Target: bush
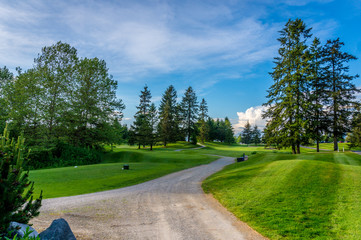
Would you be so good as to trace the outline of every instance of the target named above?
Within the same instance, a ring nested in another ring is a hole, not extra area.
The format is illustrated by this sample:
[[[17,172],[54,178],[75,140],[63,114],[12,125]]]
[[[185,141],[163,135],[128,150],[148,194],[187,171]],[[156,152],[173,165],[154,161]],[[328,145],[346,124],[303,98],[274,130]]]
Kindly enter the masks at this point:
[[[99,163],[101,161],[101,157],[100,152],[94,149],[74,146],[66,143],[58,143],[55,148],[49,149],[39,148],[32,151],[30,155],[31,159],[34,159],[29,164],[31,169],[47,168],[54,167],[61,167],[79,165],[83,165]]]
[[[23,168],[28,158],[24,156],[24,137],[19,137],[17,141],[10,139],[5,127],[4,134],[0,138],[0,218],[0,236],[6,236],[8,227],[11,221],[27,224],[30,219],[37,216],[39,213],[39,209],[41,205],[42,193],[40,194],[39,198],[33,201],[33,196],[34,182],[30,182],[28,178],[29,172],[23,172]]]

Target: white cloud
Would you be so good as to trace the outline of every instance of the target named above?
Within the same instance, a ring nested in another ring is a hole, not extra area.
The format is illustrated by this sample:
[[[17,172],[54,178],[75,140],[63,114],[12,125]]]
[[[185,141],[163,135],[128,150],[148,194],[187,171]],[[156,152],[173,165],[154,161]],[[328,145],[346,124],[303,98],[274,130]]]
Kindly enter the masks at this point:
[[[235,133],[236,132],[240,132],[248,121],[252,126],[257,125],[259,129],[263,129],[264,128],[266,124],[266,119],[265,121],[262,117],[263,112],[267,109],[263,106],[255,106],[257,107],[252,107],[248,108],[245,112],[237,112],[238,118],[238,123],[234,124]]]
[[[0,55],[5,57],[1,58],[1,63],[13,64],[30,67],[33,59],[43,46],[53,44],[60,40],[67,42],[77,48],[80,56],[97,57],[105,59],[113,75],[121,76],[120,81],[129,81],[151,72],[169,73],[176,70],[185,71],[189,69],[197,69],[208,68],[212,66],[247,65],[246,69],[254,64],[272,58],[277,48],[275,39],[279,27],[260,22],[254,17],[243,17],[235,19],[233,15],[231,6],[224,4],[213,4],[200,2],[180,4],[176,6],[166,2],[145,2],[123,1],[119,2],[103,1],[91,1],[86,4],[63,2],[45,4],[44,1],[33,1],[29,4],[21,4],[17,7],[4,3],[0,3],[0,20],[1,46]]]

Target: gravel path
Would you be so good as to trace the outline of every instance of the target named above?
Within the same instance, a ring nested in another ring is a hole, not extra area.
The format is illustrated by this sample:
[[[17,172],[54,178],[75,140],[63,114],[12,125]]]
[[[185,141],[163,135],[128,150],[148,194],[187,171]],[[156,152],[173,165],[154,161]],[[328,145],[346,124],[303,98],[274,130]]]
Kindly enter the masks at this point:
[[[203,193],[201,186],[201,181],[211,174],[220,170],[225,166],[234,162],[233,158],[224,157],[209,164],[196,167],[178,172],[147,182],[133,186],[114,190],[83,195],[50,199],[43,200],[40,216],[32,220],[35,229],[40,232],[49,226],[52,220],[61,217],[65,218],[69,223],[77,239],[163,239],[167,240],[180,239],[190,240],[195,239],[224,239],[228,240],[235,239],[264,239],[263,237],[236,218],[210,196]]]

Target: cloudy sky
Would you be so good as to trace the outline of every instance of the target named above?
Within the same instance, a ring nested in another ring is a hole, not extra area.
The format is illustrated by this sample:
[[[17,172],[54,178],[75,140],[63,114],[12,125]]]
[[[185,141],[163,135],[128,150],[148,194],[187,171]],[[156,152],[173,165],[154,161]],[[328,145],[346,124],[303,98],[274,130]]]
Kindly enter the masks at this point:
[[[208,103],[210,116],[214,118],[223,118],[227,116],[231,119],[237,131],[247,120],[261,127],[264,123],[261,119],[262,105],[265,101],[266,90],[273,83],[268,73],[272,71],[273,61],[279,47],[277,39],[282,28],[289,18],[302,18],[308,26],[313,28],[312,33],[323,41],[339,37],[345,44],[345,50],[359,57],[361,53],[361,1],[357,0],[280,0],[274,1],[270,0],[174,1],[151,0],[147,1],[132,0],[112,1],[108,0],[90,1],[47,1],[43,0],[15,1],[0,0],[0,66],[6,66],[14,71],[17,66],[27,69],[33,66],[33,60],[44,46],[48,46],[60,41],[66,42],[77,49],[79,57],[97,57],[106,61],[110,72],[119,84],[117,95],[125,102],[124,123],[131,123],[138,100],[139,93],[146,83],[152,92],[154,102],[158,104],[164,90],[173,83],[180,99],[188,85],[195,89],[199,99],[205,98]],[[361,73],[361,60],[350,63],[352,73]],[[361,80],[357,79],[354,84],[361,87]]]

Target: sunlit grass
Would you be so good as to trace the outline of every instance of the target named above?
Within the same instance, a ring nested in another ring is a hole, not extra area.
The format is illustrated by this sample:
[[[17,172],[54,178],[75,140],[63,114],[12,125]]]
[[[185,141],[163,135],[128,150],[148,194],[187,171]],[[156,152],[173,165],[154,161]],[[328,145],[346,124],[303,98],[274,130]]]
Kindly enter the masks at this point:
[[[361,156],[353,153],[322,152],[318,153],[309,151],[299,155],[294,155],[283,152],[261,152],[251,155],[248,161],[233,164],[208,178],[202,185],[206,192],[210,192],[235,215],[265,236],[271,239],[361,239],[361,221],[359,217],[361,213]],[[220,146],[221,151],[225,151],[224,147]]]

